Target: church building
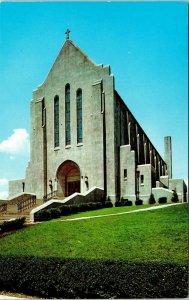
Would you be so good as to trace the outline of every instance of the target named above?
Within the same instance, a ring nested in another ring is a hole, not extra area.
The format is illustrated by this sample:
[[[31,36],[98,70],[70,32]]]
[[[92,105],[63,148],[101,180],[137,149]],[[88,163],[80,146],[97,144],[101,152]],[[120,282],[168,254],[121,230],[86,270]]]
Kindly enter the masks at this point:
[[[12,197],[20,193],[27,192],[36,194],[38,199],[45,197],[53,191],[58,199],[63,199],[76,192],[82,194],[94,187],[103,189],[105,197],[109,199],[114,203],[122,198],[134,201],[139,198],[147,203],[151,192],[161,196],[164,191],[170,192],[175,189],[181,201],[185,201],[185,185],[183,179],[172,179],[172,162],[171,137],[165,137],[165,155],[164,160],[160,155],[115,88],[115,79],[111,73],[110,66],[97,65],[70,39],[67,32],[67,38],[61,50],[43,84],[39,86],[33,92],[31,103],[31,128],[30,132],[31,146],[30,161],[26,170],[26,175],[24,179],[9,181],[9,196]]]

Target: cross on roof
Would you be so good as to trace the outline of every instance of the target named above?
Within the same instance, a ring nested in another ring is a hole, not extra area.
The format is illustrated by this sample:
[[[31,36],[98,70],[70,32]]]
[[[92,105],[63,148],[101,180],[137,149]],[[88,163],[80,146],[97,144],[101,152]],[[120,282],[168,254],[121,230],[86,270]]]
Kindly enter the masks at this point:
[[[69,35],[70,31],[68,28],[65,33],[66,35],[66,40],[70,39],[69,38]]]

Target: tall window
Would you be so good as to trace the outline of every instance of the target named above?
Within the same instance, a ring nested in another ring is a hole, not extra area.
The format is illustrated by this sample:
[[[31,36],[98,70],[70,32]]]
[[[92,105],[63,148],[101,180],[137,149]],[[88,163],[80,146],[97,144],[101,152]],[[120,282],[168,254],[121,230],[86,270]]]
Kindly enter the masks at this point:
[[[124,169],[124,180],[127,180],[127,169]]]
[[[59,97],[57,96],[55,96],[54,101],[54,147],[58,147],[59,145]]]
[[[144,184],[144,175],[142,175],[140,176],[141,182],[141,184]]]
[[[77,143],[82,143],[83,139],[82,132],[82,90],[80,89],[78,89],[76,94],[77,110]]]
[[[70,86],[68,83],[65,88],[65,139],[66,145],[70,145],[71,144],[71,140],[70,123]]]

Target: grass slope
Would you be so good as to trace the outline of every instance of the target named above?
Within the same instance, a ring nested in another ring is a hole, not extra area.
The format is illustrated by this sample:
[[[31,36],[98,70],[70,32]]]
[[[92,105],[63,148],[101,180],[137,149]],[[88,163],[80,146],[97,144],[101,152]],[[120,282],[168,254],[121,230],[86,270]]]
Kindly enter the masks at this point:
[[[5,237],[0,240],[0,251],[1,255],[30,255],[44,257],[78,258],[95,259],[121,259],[129,261],[142,262],[176,263],[181,264],[187,263],[187,224],[188,220],[187,209],[187,204],[169,207],[158,210],[116,216],[105,218],[82,220],[70,222],[61,222],[60,220],[45,222],[17,232],[16,233]],[[111,208],[111,213],[115,213],[115,208]],[[90,213],[82,213],[83,217]]]

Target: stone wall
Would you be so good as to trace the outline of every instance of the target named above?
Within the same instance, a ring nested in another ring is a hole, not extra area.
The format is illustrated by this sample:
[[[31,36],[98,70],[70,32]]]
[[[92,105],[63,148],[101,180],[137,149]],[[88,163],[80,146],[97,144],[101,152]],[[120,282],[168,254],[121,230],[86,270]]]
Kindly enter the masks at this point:
[[[179,179],[169,179],[169,188],[170,190],[174,190],[176,191],[178,195],[179,201],[184,202],[188,201],[187,200],[186,194],[187,192],[187,187],[184,181],[185,180]]]
[[[129,145],[125,145],[120,147],[120,177],[121,193],[121,197],[131,200],[136,200],[136,175],[135,177],[136,172],[135,155],[135,151],[131,150],[131,146]]]
[[[23,181],[25,184],[25,179],[21,179],[17,180],[13,180],[9,181],[8,185],[9,193],[9,198],[13,198],[12,197],[23,192]]]
[[[152,192],[157,203],[158,203],[158,199],[161,197],[166,197],[167,199],[167,203],[172,203],[171,200],[173,193],[171,190],[160,187],[156,188],[152,188]]]
[[[148,204],[150,195],[152,190],[152,167],[149,163],[147,166],[147,164],[145,165],[138,165],[137,167],[137,171],[139,171],[139,198],[143,200],[143,204]]]
[[[50,192],[48,183],[49,179],[55,180],[57,174],[57,170],[62,163],[68,160],[74,161],[80,167],[81,189],[82,194],[93,186],[98,186],[104,189],[104,156],[102,94],[103,92],[107,100],[106,104],[107,124],[107,133],[108,141],[106,146],[107,150],[107,173],[109,177],[108,182],[108,193],[115,196],[115,171],[113,143],[114,143],[114,123],[112,118],[113,112],[113,100],[114,82],[113,78],[110,74],[110,68],[95,64],[78,48],[71,41],[67,40],[64,45],[48,75],[44,83],[33,92],[33,98],[31,104],[31,161],[26,174],[26,186],[37,193],[37,197],[41,198],[44,194],[46,184],[46,193]],[[65,145],[65,85],[70,83],[70,100],[71,122],[71,141],[70,145]],[[82,89],[82,108],[83,130],[83,142],[78,144],[77,139],[76,93],[79,88]],[[54,96],[59,95],[59,103],[60,119],[59,128],[60,142],[59,147],[54,148]],[[44,152],[44,126],[42,126],[42,102],[44,98],[45,104],[45,109],[46,121],[45,125],[46,133],[46,140],[47,156],[45,160]],[[83,181],[84,177],[88,177],[88,187]]]

